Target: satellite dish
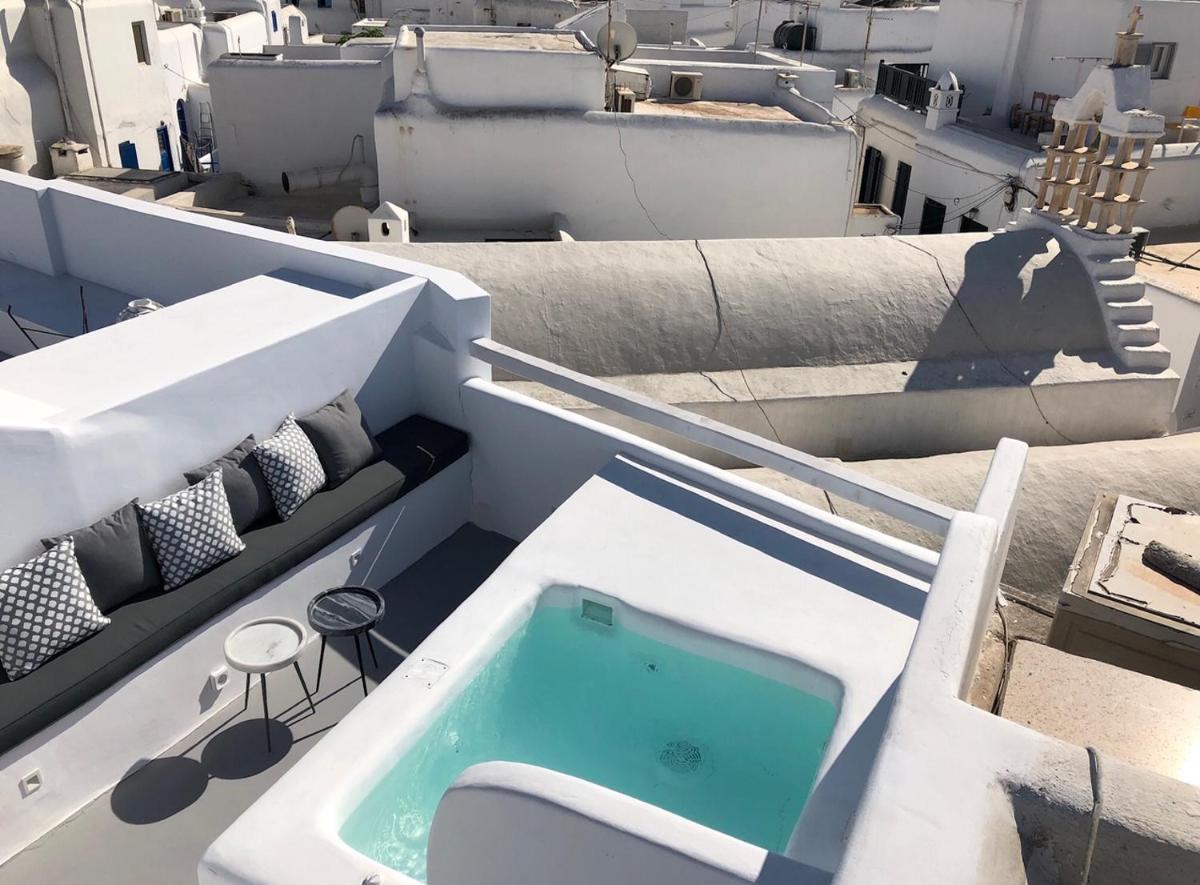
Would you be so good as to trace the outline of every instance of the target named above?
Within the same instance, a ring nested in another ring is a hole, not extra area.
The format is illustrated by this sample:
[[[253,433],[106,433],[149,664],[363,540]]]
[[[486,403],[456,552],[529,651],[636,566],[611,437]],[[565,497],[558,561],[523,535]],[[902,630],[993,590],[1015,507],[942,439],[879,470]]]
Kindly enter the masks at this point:
[[[609,63],[614,63],[622,61],[630,57],[637,50],[637,35],[635,29],[627,22],[613,20],[610,25],[606,22],[602,24],[597,35],[596,45]]]
[[[340,241],[364,242],[368,241],[368,221],[370,214],[366,208],[358,205],[346,205],[337,210],[332,219],[331,224],[334,239]]]

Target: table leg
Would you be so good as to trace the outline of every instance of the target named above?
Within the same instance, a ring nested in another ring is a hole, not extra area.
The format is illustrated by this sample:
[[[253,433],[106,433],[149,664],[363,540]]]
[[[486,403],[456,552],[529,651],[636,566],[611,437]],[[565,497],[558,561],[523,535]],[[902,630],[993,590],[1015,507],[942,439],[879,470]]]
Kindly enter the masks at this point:
[[[373,663],[375,669],[378,670],[379,667],[371,636],[370,629],[365,632],[366,639]]]
[[[268,753],[271,753],[270,726],[270,722],[268,710],[268,701],[265,674],[260,673],[260,684],[262,692],[263,719]]]
[[[365,698],[368,692],[361,650],[360,634],[354,634],[356,654],[364,696]]]
[[[313,699],[308,689],[298,662],[293,662],[293,667],[294,667],[311,709],[314,714],[316,713],[315,706]]]
[[[318,671],[316,683],[314,688],[314,692],[319,692],[319,689],[322,675],[323,663],[327,640],[326,636],[322,634],[321,638],[319,660]]]
[[[251,682],[251,676],[248,671],[246,674],[246,682],[245,686],[243,712],[244,712],[248,709],[249,701],[249,694]]]

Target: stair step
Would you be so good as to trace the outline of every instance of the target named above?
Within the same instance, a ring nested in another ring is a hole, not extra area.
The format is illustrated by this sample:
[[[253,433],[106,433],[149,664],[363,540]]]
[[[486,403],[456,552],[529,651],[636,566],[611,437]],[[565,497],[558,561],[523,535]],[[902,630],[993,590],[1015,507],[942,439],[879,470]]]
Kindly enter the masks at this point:
[[[1128,368],[1161,370],[1169,368],[1171,352],[1161,344],[1156,344],[1141,346],[1136,345],[1126,346],[1121,349],[1119,357]]]
[[[1145,284],[1139,280],[1125,279],[1099,279],[1097,285],[1102,298],[1107,303],[1126,301],[1137,301],[1143,298],[1145,290]]]
[[[1136,262],[1132,257],[1125,256],[1120,258],[1110,259],[1099,259],[1095,258],[1089,259],[1091,263],[1091,276],[1098,281],[1116,281],[1127,280],[1136,273]]]
[[[1121,345],[1127,346],[1136,345],[1150,345],[1157,344],[1160,339],[1160,328],[1156,322],[1141,322],[1139,323],[1114,323],[1117,341]]]
[[[1105,314],[1109,321],[1115,325],[1126,324],[1144,323],[1153,319],[1154,309],[1153,304],[1147,299],[1143,298],[1136,301],[1106,301]]]

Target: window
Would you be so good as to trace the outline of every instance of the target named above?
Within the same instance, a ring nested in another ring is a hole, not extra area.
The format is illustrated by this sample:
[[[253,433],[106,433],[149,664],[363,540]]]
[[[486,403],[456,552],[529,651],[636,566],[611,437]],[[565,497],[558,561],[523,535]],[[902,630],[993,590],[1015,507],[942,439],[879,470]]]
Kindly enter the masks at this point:
[[[961,218],[959,230],[963,233],[982,232],[988,232],[988,227],[968,215]]]
[[[142,21],[132,22],[132,29],[136,55],[138,63],[148,65],[150,64],[150,57],[147,40],[145,22]]]
[[[891,204],[891,210],[902,219],[905,211],[912,168],[908,163],[898,163]]]
[[[270,17],[271,18],[272,30],[273,33],[277,33],[279,30],[278,20],[276,11],[271,10]]]
[[[877,148],[867,147],[865,151],[858,203],[878,203],[884,160],[882,153]]]
[[[945,222],[946,206],[938,201],[927,198],[924,201],[919,230],[919,234],[942,234]]]
[[[317,4],[319,8],[332,8],[332,0],[318,0]]]
[[[1159,43],[1142,43],[1138,47],[1134,63],[1149,66],[1151,79],[1169,79],[1169,78],[1177,43],[1157,42]]]

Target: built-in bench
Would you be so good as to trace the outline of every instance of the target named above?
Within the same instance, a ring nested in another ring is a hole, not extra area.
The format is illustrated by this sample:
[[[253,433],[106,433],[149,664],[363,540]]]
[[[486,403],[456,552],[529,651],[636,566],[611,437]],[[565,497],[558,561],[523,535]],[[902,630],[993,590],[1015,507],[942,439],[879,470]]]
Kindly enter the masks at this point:
[[[245,551],[175,590],[147,592],[110,612],[111,624],[18,680],[10,681],[0,675],[0,755],[12,748],[107,689],[229,607],[295,567],[462,457],[469,450],[466,433],[422,416],[411,416],[377,436],[383,456],[335,488],[315,493],[287,522],[271,521],[244,532]]]

